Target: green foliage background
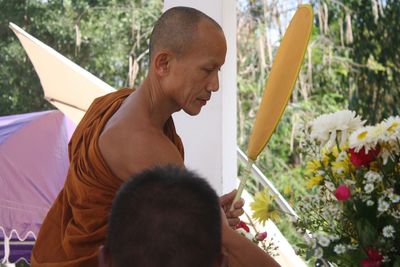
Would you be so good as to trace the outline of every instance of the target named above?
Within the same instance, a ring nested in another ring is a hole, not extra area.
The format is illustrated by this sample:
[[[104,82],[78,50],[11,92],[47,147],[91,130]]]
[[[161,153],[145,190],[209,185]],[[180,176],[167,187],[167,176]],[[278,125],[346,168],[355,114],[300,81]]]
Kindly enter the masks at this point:
[[[139,83],[145,73],[148,59],[147,54],[148,39],[154,22],[161,13],[162,1],[158,0],[141,1],[117,0],[93,0],[89,1],[79,0],[50,0],[46,1],[34,0],[29,1],[17,0],[0,0],[0,115],[15,114],[50,109],[54,108],[44,100],[40,83],[31,63],[18,40],[8,26],[8,22],[13,22],[34,36],[98,77],[116,88],[129,86],[129,56],[138,67],[136,74],[136,84]]]
[[[256,162],[266,176],[271,179],[292,206],[296,207],[296,200],[299,195],[304,194],[303,159],[299,152],[301,148],[301,137],[298,129],[320,114],[347,108],[355,110],[371,123],[399,113],[400,79],[400,0],[311,0],[315,14],[315,25],[301,73],[288,106],[276,131],[265,150]],[[54,108],[44,100],[40,83],[34,69],[13,32],[8,27],[8,23],[13,22],[103,80],[116,88],[141,84],[148,62],[147,52],[148,40],[154,22],[161,12],[163,0],[0,0],[0,116],[50,109]],[[238,48],[237,64],[238,68],[238,146],[245,151],[258,106],[263,93],[264,83],[268,76],[279,43],[288,21],[295,10],[297,3],[310,1],[274,0],[238,0],[237,42]],[[295,233],[282,223],[281,228],[294,244],[299,240]],[[260,190],[253,180],[251,191]],[[130,67],[137,71],[129,74]]]

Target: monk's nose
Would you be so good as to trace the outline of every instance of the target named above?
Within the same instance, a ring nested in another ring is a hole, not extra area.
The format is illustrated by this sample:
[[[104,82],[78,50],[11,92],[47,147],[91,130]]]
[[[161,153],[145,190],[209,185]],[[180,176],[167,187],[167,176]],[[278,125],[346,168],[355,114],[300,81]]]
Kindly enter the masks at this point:
[[[211,81],[207,87],[207,90],[210,92],[215,92],[219,90],[219,80],[218,73],[215,73]]]

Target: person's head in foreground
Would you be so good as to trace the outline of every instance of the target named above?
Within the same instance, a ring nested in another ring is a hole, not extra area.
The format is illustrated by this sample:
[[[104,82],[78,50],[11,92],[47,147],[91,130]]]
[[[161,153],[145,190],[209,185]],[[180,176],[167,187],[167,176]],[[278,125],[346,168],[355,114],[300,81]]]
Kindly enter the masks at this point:
[[[152,82],[154,86],[159,86],[163,89],[163,93],[174,101],[177,110],[183,109],[187,113],[191,115],[197,115],[210,98],[212,93],[219,89],[219,83],[218,74],[220,67],[224,64],[227,49],[225,37],[220,25],[207,15],[198,10],[187,7],[175,7],[166,11],[157,21],[151,34],[149,47],[150,55],[150,66],[149,73],[151,77],[157,77],[156,82]]]
[[[149,267],[208,267],[221,266],[222,259],[221,244],[221,224],[219,200],[215,192],[207,182],[195,174],[181,167],[167,166],[150,169],[132,177],[121,187],[113,202],[111,215],[109,221],[108,235],[105,246],[100,249],[99,258],[99,266],[108,266],[121,267],[126,266]]]

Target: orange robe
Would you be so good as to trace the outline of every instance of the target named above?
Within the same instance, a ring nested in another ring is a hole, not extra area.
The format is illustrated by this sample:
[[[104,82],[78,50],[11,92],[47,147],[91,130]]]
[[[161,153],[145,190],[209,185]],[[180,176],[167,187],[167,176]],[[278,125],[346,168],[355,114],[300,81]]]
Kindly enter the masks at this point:
[[[130,89],[123,89],[96,99],[92,104],[75,131],[69,144],[69,154],[70,166],[64,186],[47,215],[42,225],[31,256],[31,266],[98,266],[97,257],[99,246],[104,244],[107,230],[107,223],[114,195],[123,182],[113,174],[103,158],[98,147],[98,138],[110,117],[116,112],[126,97],[134,91]],[[183,145],[175,130],[171,117],[165,125],[164,132],[177,147],[183,158]]]

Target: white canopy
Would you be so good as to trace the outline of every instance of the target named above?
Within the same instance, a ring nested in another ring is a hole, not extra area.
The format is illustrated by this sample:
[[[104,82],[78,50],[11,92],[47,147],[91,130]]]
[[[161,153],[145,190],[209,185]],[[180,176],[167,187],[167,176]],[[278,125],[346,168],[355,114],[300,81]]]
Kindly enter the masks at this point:
[[[43,88],[46,99],[60,110],[69,118],[77,124],[78,124],[86,111],[94,99],[107,93],[114,91],[115,89],[109,85],[48,46],[29,34],[13,23],[10,23],[10,27],[19,39],[30,59],[38,75]]]

